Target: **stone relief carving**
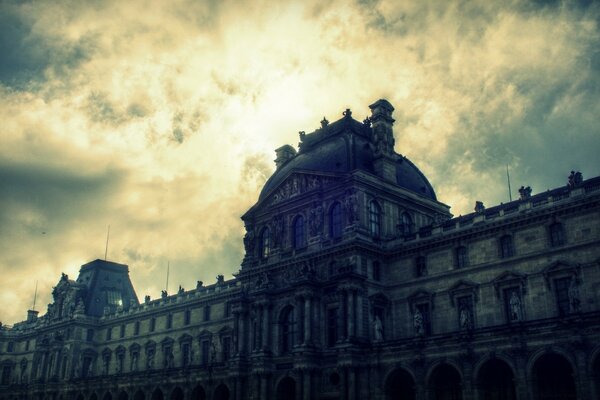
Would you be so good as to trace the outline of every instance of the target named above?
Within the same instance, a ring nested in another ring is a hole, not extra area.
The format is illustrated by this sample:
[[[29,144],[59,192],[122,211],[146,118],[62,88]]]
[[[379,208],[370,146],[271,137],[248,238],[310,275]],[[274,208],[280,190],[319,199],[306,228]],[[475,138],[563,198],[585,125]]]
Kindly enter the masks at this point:
[[[243,239],[243,241],[245,248],[246,253],[250,253],[253,251],[255,244],[255,234],[254,229],[251,225],[247,225],[246,227],[246,231],[247,231]]]
[[[331,179],[315,175],[295,174],[289,178],[277,189],[272,197],[270,204],[275,204],[309,191],[317,189],[330,182]]]

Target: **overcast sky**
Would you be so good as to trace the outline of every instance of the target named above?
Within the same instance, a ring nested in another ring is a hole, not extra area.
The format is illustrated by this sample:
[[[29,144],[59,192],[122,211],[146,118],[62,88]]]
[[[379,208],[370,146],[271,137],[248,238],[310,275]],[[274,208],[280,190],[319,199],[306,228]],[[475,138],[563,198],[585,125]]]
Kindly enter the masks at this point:
[[[148,294],[156,298],[164,286],[167,263],[171,263],[170,292],[180,284],[190,290],[198,279],[212,283],[219,272],[229,278],[239,267],[243,254],[243,225],[239,217],[255,202],[261,187],[273,170],[274,149],[286,143],[297,145],[299,131],[313,131],[324,116],[334,122],[348,106],[361,121],[375,100],[386,97],[395,107],[396,151],[410,158],[430,179],[439,200],[451,206],[454,216],[471,211],[477,199],[489,206],[508,200],[505,167],[510,164],[513,193],[520,185],[530,185],[535,193],[565,184],[570,170],[581,170],[585,179],[600,175],[600,53],[599,6],[590,2],[394,1],[156,1],[5,1],[0,2],[0,305],[0,320],[9,324],[24,319],[32,301],[36,279],[39,284],[37,309],[43,314],[62,271],[75,279],[81,264],[104,256],[107,225],[111,225],[108,259],[128,265],[139,299]]]

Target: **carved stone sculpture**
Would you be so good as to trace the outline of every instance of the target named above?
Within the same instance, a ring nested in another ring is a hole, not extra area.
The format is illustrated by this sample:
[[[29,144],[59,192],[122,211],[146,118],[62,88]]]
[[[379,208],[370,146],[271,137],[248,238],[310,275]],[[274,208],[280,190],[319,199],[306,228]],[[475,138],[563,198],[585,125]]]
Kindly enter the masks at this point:
[[[425,334],[424,325],[424,321],[423,316],[419,309],[417,308],[416,307],[414,312],[413,319],[413,324],[415,332],[415,334],[419,336],[423,336]]]
[[[516,292],[517,291],[513,291],[509,300],[510,312],[510,320],[513,321],[520,321],[522,320],[522,316],[521,301],[519,297]]]
[[[310,232],[311,236],[316,236],[321,234],[323,228],[324,220],[324,212],[323,208],[320,204],[316,204],[310,211],[310,215],[309,222]]]
[[[579,286],[577,281],[574,277],[571,281],[568,291],[571,312],[575,313],[579,312],[580,306],[581,300],[580,302]]]

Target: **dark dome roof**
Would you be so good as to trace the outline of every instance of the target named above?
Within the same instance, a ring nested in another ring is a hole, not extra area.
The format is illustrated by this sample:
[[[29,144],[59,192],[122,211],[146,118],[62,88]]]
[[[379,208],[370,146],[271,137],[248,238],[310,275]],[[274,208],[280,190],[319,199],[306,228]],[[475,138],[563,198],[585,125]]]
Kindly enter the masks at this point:
[[[346,173],[359,169],[374,174],[373,161],[372,128],[349,117],[345,117],[310,134],[304,136],[300,145],[300,152],[275,171],[273,175],[268,179],[261,192],[259,200],[263,199],[281,184],[292,171],[339,173]],[[398,186],[430,199],[436,200],[434,190],[426,178],[414,164],[406,158],[398,155],[396,166],[396,178]]]

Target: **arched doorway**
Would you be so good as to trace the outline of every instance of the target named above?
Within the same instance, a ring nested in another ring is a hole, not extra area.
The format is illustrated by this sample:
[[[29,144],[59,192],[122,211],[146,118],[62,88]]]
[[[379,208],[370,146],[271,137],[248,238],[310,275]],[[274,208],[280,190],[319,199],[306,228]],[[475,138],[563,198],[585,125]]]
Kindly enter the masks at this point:
[[[568,361],[561,355],[552,353],[543,355],[536,360],[532,369],[532,373],[534,392],[534,399],[539,400],[576,400],[576,391],[572,368]]]
[[[133,399],[136,400],[145,400],[145,396],[143,392],[140,390],[138,390],[134,395]]]
[[[405,370],[401,368],[398,368],[391,373],[386,380],[385,389],[386,399],[391,400],[414,400],[416,396],[415,393],[415,384],[411,375]]]
[[[296,397],[296,383],[294,379],[290,377],[285,377],[278,383],[276,391],[276,400],[294,400]]]
[[[160,388],[156,388],[153,392],[151,398],[151,400],[164,400],[164,396],[163,393]]]
[[[118,400],[128,400],[128,396],[129,397],[127,393],[123,390],[124,391],[121,391],[118,397]]]
[[[206,400],[206,393],[203,387],[199,385],[197,385],[192,392],[191,399],[189,400]]]
[[[498,359],[494,359],[485,362],[480,369],[477,378],[477,388],[479,392],[479,400],[516,400],[516,394],[514,380],[514,375],[511,369],[507,363]]]
[[[230,392],[227,386],[223,384],[221,384],[216,387],[214,394],[213,400],[229,400],[230,396]]]
[[[183,390],[179,387],[175,387],[171,393],[170,399],[173,400],[184,400],[184,395]]]
[[[432,400],[462,400],[462,395],[461,378],[459,373],[455,368],[448,364],[441,364],[436,367],[430,377],[429,386]]]

